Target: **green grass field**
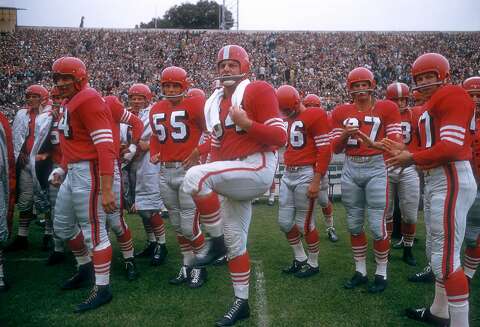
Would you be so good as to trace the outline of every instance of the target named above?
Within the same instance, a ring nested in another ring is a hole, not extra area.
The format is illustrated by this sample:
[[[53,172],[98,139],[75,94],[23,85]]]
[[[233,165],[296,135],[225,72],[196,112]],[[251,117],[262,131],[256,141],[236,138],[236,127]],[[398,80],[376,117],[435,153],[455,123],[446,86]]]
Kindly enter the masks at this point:
[[[423,220],[418,226],[418,240],[415,249],[418,267],[413,269],[401,261],[402,250],[393,250],[389,271],[389,287],[383,294],[373,295],[365,293],[366,288],[346,291],[342,285],[353,274],[354,268],[349,239],[345,225],[345,212],[342,205],[337,202],[335,206],[335,221],[340,240],[337,244],[331,243],[324,232],[323,216],[318,223],[321,234],[320,261],[320,273],[308,280],[302,280],[281,274],[281,268],[289,264],[292,257],[290,247],[276,224],[277,207],[269,207],[264,204],[255,204],[253,221],[250,229],[249,250],[252,261],[250,293],[251,318],[236,325],[241,326],[417,326],[402,315],[405,307],[431,304],[434,285],[414,284],[406,281],[407,276],[422,268],[425,264]],[[176,274],[180,265],[180,255],[171,226],[167,229],[168,260],[161,267],[150,267],[148,260],[136,260],[141,276],[137,281],[127,282],[123,273],[123,266],[118,248],[114,239],[114,257],[112,269],[112,289],[115,297],[111,303],[97,310],[79,315],[73,313],[74,307],[88,295],[89,290],[61,291],[58,286],[74,272],[73,259],[60,266],[46,267],[44,263],[48,253],[40,251],[42,233],[39,227],[32,223],[30,234],[30,250],[7,255],[6,269],[12,288],[6,293],[0,295],[0,326],[213,326],[214,321],[223,314],[233,298],[233,291],[226,266],[209,268],[209,281],[203,288],[193,290],[184,286],[173,286],[168,284],[168,279]],[[471,326],[480,326],[480,279],[477,275],[472,285],[470,318]],[[128,216],[127,221],[132,228],[137,249],[144,247],[145,237],[140,218],[136,216]],[[367,263],[371,280],[375,268],[373,254],[370,250]]]

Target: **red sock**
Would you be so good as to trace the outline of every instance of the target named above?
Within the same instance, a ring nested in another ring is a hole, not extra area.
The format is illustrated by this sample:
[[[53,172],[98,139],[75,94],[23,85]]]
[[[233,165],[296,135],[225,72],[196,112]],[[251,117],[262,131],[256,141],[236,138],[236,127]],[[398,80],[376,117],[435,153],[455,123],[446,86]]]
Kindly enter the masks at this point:
[[[192,249],[191,242],[186,238],[182,235],[177,233],[176,235],[177,241],[180,247],[182,253],[192,251]]]
[[[385,240],[374,240],[374,249],[375,259],[377,263],[387,263],[388,261],[389,248],[390,248],[388,239],[383,239]]]
[[[157,242],[161,243],[165,243],[165,225],[163,219],[159,213],[153,213],[151,217],[150,222],[152,226],[153,231],[155,235]]]
[[[295,245],[299,243],[301,239],[301,235],[296,225],[294,225],[291,230],[287,233],[286,234],[287,239],[290,245]]]
[[[77,235],[72,239],[68,240],[68,244],[78,263],[80,265],[90,262],[91,260],[89,256],[88,250],[84,242],[84,237],[81,231],[79,231]]]
[[[358,235],[351,235],[351,244],[353,252],[354,259],[355,261],[360,260],[364,260],[366,259],[367,249],[367,241],[366,236],[364,232],[360,232],[362,233]]]
[[[245,253],[241,255],[231,259],[228,262],[228,266],[230,273],[233,285],[234,291],[236,297],[244,299],[248,299],[249,278],[250,272],[250,262],[248,252],[247,250]]]
[[[318,253],[319,251],[319,237],[318,232],[316,228],[314,228],[314,229],[308,232],[309,233],[305,235],[305,239],[308,246],[308,252],[311,253]]]
[[[211,192],[211,193],[205,196],[194,196],[193,198],[195,202],[198,211],[200,215],[201,222],[205,224],[213,224],[217,223],[220,219],[220,204],[218,196],[215,192]]]
[[[200,233],[195,239],[190,242],[191,246],[192,247],[195,254],[198,254],[200,250],[204,248],[205,244],[205,238],[203,233]]]
[[[134,251],[133,246],[133,242],[130,229],[125,225],[126,229],[124,233],[121,235],[117,237],[120,249],[124,258],[124,259],[131,258],[133,257],[133,253]]]
[[[112,256],[112,248],[110,244],[102,249],[93,249],[93,259],[95,275],[96,285],[109,285],[109,280],[110,268]]]
[[[403,237],[403,241],[404,245],[408,247],[412,247],[416,233],[416,224],[412,224],[402,223],[401,226],[402,233]]]
[[[480,263],[480,244],[478,244],[475,248],[471,247],[466,247],[465,251],[464,262],[464,266],[465,274],[471,279],[473,278],[474,274]]]
[[[332,216],[333,212],[333,206],[331,202],[329,201],[327,206],[323,208],[322,207],[322,212],[325,217],[329,217]]]
[[[393,217],[387,217],[386,220],[386,229],[388,237],[388,240],[391,240],[391,236],[393,231]]]

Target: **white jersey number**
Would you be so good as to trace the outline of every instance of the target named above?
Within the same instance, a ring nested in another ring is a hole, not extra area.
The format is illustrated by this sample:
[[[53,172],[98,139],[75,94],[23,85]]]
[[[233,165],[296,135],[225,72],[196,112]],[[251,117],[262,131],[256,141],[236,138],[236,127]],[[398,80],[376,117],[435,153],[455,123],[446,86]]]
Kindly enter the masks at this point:
[[[305,146],[305,142],[304,123],[301,121],[294,121],[290,127],[289,140],[290,145],[295,149],[299,149]]]
[[[379,117],[371,116],[366,116],[365,115],[363,123],[372,125],[372,128],[369,137],[372,141],[375,141],[381,124],[381,121]],[[343,122],[344,126],[351,126],[360,128],[360,123],[358,119],[356,118],[348,118]],[[349,137],[347,144],[349,146],[358,146],[359,144],[357,139],[353,137]]]
[[[63,114],[58,124],[58,130],[63,131],[64,136],[68,139],[72,137],[72,131],[69,123],[69,119],[68,110],[64,110]]]
[[[424,143],[426,148],[431,148],[434,142],[432,134],[431,125],[431,117],[426,110],[420,117],[419,120],[418,125],[424,124],[424,129],[425,135],[420,135],[420,137],[424,137]],[[421,130],[420,127],[419,130]]]
[[[173,142],[184,142],[187,138],[189,134],[189,130],[187,125],[183,122],[187,119],[187,114],[185,110],[171,112],[170,120],[170,125],[172,129],[170,136],[173,140]],[[160,143],[164,143],[168,138],[167,129],[165,125],[166,120],[165,113],[157,113],[152,116],[153,126],[156,134]]]
[[[404,143],[408,145],[411,141],[412,137],[412,130],[410,122],[402,121],[401,124],[402,131]]]

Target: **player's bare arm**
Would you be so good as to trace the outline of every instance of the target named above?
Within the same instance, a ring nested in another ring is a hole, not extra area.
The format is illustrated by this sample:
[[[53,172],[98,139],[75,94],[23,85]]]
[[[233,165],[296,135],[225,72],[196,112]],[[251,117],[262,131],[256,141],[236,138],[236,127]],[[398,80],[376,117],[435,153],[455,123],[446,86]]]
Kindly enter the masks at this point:
[[[101,185],[102,201],[102,205],[106,213],[112,213],[117,209],[115,201],[115,198],[112,187],[113,183],[113,176],[108,175],[105,175],[101,176]]]
[[[309,185],[307,190],[307,194],[306,194],[308,198],[315,199],[317,198],[320,190],[321,179],[322,177],[320,173],[315,173],[312,180]]]

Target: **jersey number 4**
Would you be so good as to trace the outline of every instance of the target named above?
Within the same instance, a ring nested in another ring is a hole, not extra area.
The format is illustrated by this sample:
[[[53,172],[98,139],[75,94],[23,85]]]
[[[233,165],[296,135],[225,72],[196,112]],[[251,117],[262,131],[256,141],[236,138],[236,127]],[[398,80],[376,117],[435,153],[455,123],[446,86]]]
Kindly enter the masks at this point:
[[[157,136],[160,143],[165,143],[168,137],[170,136],[174,143],[180,142],[184,142],[188,137],[189,133],[189,129],[184,121],[188,119],[187,113],[184,109],[180,111],[174,111],[171,113],[170,120],[171,131],[169,134],[165,124],[166,118],[165,113],[161,113],[153,114],[152,118],[154,130]]]
[[[68,139],[72,138],[72,130],[70,126],[69,119],[68,110],[64,110],[63,114],[58,124],[58,130],[63,132],[64,136]]]

